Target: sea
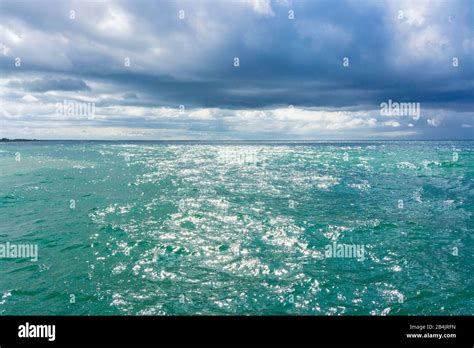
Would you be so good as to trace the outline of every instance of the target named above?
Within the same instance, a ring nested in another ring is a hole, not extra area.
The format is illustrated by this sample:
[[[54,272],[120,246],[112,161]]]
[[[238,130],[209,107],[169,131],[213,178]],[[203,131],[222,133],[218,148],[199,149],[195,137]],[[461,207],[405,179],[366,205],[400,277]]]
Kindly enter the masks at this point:
[[[264,142],[132,141],[27,141],[0,143],[0,315],[400,315],[472,315],[474,311],[473,283],[474,141],[282,141]]]

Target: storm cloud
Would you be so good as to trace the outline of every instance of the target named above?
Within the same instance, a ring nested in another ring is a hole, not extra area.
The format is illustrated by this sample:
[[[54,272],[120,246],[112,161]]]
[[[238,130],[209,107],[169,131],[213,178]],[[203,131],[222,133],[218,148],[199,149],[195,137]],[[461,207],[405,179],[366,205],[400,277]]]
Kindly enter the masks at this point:
[[[136,138],[156,139],[173,138],[214,139],[460,139],[472,139],[474,122],[474,33],[474,7],[471,0],[436,1],[374,0],[309,1],[271,0],[214,1],[57,1],[0,1],[0,87],[2,136],[18,137],[33,132],[36,138],[127,138],[127,130]],[[55,105],[65,100],[81,103],[95,103],[95,118],[63,117],[55,112]],[[389,101],[420,103],[421,116],[416,118],[405,115],[383,116],[380,112],[380,104]]]

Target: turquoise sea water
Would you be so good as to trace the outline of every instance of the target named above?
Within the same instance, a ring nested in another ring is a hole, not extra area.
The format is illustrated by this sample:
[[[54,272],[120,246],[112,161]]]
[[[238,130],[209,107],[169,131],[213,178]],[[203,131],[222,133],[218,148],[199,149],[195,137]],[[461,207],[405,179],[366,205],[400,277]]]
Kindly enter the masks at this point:
[[[474,141],[430,142],[209,143],[123,142],[33,142],[0,144],[0,243],[38,244],[38,262],[23,258],[0,258],[0,314],[85,315],[188,315],[192,314],[333,315],[474,314],[473,279]],[[325,249],[333,243],[363,247],[365,257],[329,257]]]

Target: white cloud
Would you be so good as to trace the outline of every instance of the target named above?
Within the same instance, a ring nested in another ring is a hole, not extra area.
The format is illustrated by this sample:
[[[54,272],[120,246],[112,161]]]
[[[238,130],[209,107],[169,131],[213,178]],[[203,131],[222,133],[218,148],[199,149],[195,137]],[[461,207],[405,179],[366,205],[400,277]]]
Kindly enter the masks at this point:
[[[103,18],[98,24],[98,29],[103,33],[107,35],[120,36],[126,35],[130,34],[131,28],[131,19],[121,8],[117,7],[110,7]]]
[[[396,121],[387,121],[383,123],[384,126],[393,127],[400,127],[400,123]]]
[[[245,0],[244,2],[251,6],[256,13],[266,16],[273,16],[274,14],[271,4],[271,0]]]
[[[411,7],[404,11],[402,8],[401,12],[402,10],[402,21],[406,22],[408,25],[413,26],[420,27],[424,24],[426,20],[425,16],[427,9],[426,4],[427,6],[427,3],[423,4],[422,2],[414,3],[413,2],[408,6],[412,6]]]
[[[387,26],[392,30],[390,41],[391,51],[390,55],[392,63],[396,66],[405,68],[414,64],[427,64],[433,66],[442,64],[449,68],[449,59],[459,53],[459,49],[462,45],[462,38],[465,34],[462,27],[455,28],[450,22],[451,18],[461,14],[462,8],[455,2],[432,0],[413,1],[409,0],[387,1],[386,13]]]
[[[32,102],[37,102],[38,100],[37,98],[29,94],[27,95],[26,95],[21,98],[23,101],[31,103]]]
[[[294,134],[301,135],[305,134],[310,135],[316,131],[329,132],[333,131],[346,130],[375,127],[377,123],[376,119],[370,116],[365,112],[331,111],[326,111],[295,108],[291,109],[285,108],[279,108],[268,110],[245,110],[235,111],[233,118],[229,120],[234,130],[241,132],[251,133],[265,131],[282,131],[288,134]]]
[[[433,127],[437,127],[441,124],[441,120],[438,118],[430,118],[432,119],[427,119],[428,126],[429,125]]]

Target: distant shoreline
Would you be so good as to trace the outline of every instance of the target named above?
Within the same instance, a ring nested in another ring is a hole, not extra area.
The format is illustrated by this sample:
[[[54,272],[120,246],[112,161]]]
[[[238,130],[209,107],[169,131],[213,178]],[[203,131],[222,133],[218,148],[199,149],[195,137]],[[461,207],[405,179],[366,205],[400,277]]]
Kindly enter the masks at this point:
[[[2,138],[1,137],[0,142],[25,142],[36,141],[40,141],[42,140],[32,139],[12,139],[6,138]]]

